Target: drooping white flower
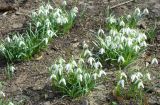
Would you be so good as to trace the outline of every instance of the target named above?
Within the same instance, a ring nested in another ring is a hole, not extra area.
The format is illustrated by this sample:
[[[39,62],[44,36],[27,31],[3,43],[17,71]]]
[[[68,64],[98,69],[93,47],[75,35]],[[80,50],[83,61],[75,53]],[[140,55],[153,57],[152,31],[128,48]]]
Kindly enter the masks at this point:
[[[118,57],[118,63],[122,62],[123,64],[125,62],[124,57],[122,55]]]
[[[49,4],[47,4],[46,7],[48,10],[52,10],[54,8]]]
[[[131,15],[127,15],[127,19],[130,19],[131,17]]]
[[[82,44],[83,45],[83,49],[89,48],[88,47],[88,45],[84,40]]]
[[[104,70],[100,70],[99,75],[98,73],[98,77],[101,77],[102,75],[106,75],[106,72]]]
[[[146,75],[149,81],[150,79],[151,81],[151,77],[150,73],[147,73]]]
[[[148,9],[146,7],[143,11],[144,16],[145,15],[148,15],[149,13]]]
[[[105,53],[105,49],[103,48],[102,47],[99,51],[99,55],[100,53],[101,55]]]
[[[79,8],[75,7],[71,10],[71,16],[72,18],[76,17],[77,12],[78,14],[78,9]]]
[[[76,71],[78,73],[82,73],[82,69],[81,68],[77,68]]]
[[[51,80],[52,78],[55,79],[58,77],[54,74],[53,73],[50,77]]]
[[[102,35],[101,34],[103,35],[104,33],[103,29],[100,28],[98,31],[98,35]]]
[[[123,88],[124,88],[124,83],[125,81],[123,79],[119,81],[118,84],[119,85]]]
[[[11,102],[9,102],[8,105],[15,105]]]
[[[66,81],[63,77],[59,82],[60,85],[61,83],[66,86]]]
[[[119,25],[123,27],[125,26],[125,25],[124,21],[120,21]]]
[[[93,74],[93,79],[96,80],[98,76],[98,74],[96,73]]]
[[[66,62],[63,58],[60,58],[59,61],[60,65]]]
[[[36,12],[32,12],[32,16],[34,17],[38,15],[37,14]]]
[[[136,44],[133,48],[137,53],[140,49],[141,48],[137,45]]]
[[[139,16],[140,16],[141,12],[139,8],[136,8],[135,10],[135,14]]]
[[[99,62],[94,63],[94,65],[95,69],[102,68],[102,64],[98,61]]]
[[[64,6],[68,5],[67,4],[66,0],[63,0],[62,5]]]
[[[125,79],[127,79],[127,75],[123,72],[121,72],[120,77],[121,80],[124,76]]]
[[[131,38],[127,38],[127,44],[129,47],[133,45],[133,40]]]
[[[111,16],[108,18],[107,19],[110,24],[116,23],[117,22],[115,18],[113,16]]]
[[[147,47],[147,45],[146,41],[144,41],[140,43],[140,46],[143,47]]]
[[[67,65],[66,63],[65,69],[68,71],[70,71],[72,68],[71,64],[69,62]]]
[[[46,19],[45,22],[47,27],[50,27],[51,23],[49,19]]]
[[[94,61],[95,63],[95,59],[93,57],[89,57],[87,62],[92,66],[93,64]]]
[[[131,75],[131,81],[133,82],[138,79],[138,78],[136,74],[132,74],[134,75]]]
[[[141,72],[137,72],[136,74],[138,78],[144,77],[143,76],[143,74]]]
[[[77,80],[81,81],[82,83],[83,78],[82,74],[80,74],[77,76]]]
[[[24,41],[20,41],[19,43],[19,47],[25,46],[26,45]]]
[[[158,62],[157,58],[153,58],[151,62],[151,64],[158,64]]]
[[[0,91],[0,97],[5,97],[5,93],[2,91]]]
[[[6,48],[5,47],[3,44],[0,44],[0,51],[4,52]]]
[[[141,80],[138,84],[138,89],[143,88],[144,88],[143,82]]]
[[[82,58],[81,57],[78,61],[79,64],[81,64],[85,63],[84,59]]]
[[[72,63],[73,66],[76,67],[77,67],[77,64],[75,60],[73,60]]]
[[[10,43],[11,41],[10,37],[8,36],[6,39],[6,41]]]
[[[15,70],[15,67],[11,65],[9,68],[9,69],[13,74]]]
[[[43,40],[47,46],[49,39],[48,38],[44,38]]]
[[[84,56],[88,56],[86,55],[92,56],[92,52],[90,51],[88,50],[90,49],[86,49],[84,53]]]
[[[36,24],[36,28],[37,27],[41,26],[41,22],[38,21]]]
[[[47,30],[47,35],[50,37],[56,36],[56,35],[53,31],[49,30]]]
[[[149,65],[149,63],[147,61],[145,65],[147,68]]]
[[[91,77],[89,73],[85,73],[84,75],[84,79],[87,79]]]

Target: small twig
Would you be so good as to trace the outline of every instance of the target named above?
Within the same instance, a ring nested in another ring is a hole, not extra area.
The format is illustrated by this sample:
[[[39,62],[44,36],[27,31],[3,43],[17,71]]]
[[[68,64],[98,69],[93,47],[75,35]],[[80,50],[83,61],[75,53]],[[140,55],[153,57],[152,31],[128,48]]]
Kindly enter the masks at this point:
[[[133,2],[135,0],[128,0],[130,1],[123,2],[118,4],[111,7],[109,8],[111,9],[121,6],[130,2]]]

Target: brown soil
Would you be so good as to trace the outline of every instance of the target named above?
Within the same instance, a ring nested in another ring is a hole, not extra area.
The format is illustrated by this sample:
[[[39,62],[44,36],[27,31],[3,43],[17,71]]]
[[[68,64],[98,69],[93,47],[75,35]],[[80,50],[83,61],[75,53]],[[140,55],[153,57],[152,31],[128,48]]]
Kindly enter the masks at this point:
[[[84,40],[92,45],[93,35],[94,37],[93,31],[97,31],[100,27],[104,28],[107,9],[109,5],[111,6],[119,4],[119,3],[128,0],[78,0],[77,6],[78,6],[80,12],[84,11],[83,15],[78,17],[74,26],[69,33],[62,37],[57,38],[49,45],[48,49],[44,51],[38,56],[42,56],[41,60],[36,60],[36,57],[29,61],[13,64],[16,68],[15,74],[11,80],[8,80],[5,74],[5,64],[2,60],[0,63],[0,80],[5,82],[5,92],[8,97],[12,97],[14,101],[24,100],[23,103],[25,105],[108,105],[115,101],[114,97],[112,97],[111,93],[114,88],[115,84],[115,78],[114,71],[107,70],[108,78],[105,83],[99,85],[94,91],[90,93],[88,97],[85,97],[81,99],[73,100],[60,96],[58,92],[55,91],[51,88],[50,83],[48,71],[48,67],[50,67],[58,57],[63,57],[67,59],[74,55],[78,54],[81,49],[81,44]],[[4,38],[11,32],[19,32],[25,30],[25,26],[29,20],[29,16],[30,12],[38,7],[40,3],[38,0],[0,0],[0,38]],[[149,8],[150,14],[147,19],[148,19],[146,23],[154,23],[155,20],[157,20],[157,29],[159,33],[157,33],[157,40],[160,39],[160,4],[160,0],[137,0],[137,2],[132,2],[112,9],[116,14],[118,16],[133,11],[135,7],[145,8]],[[150,93],[147,93],[147,98],[150,105],[160,105],[160,87],[156,86]],[[153,76],[152,84],[160,84],[160,64],[150,71]],[[134,105],[131,100],[129,101],[119,102],[119,105]],[[74,5],[73,0],[69,0],[70,5]],[[160,59],[159,52],[160,48],[158,48],[157,54]]]

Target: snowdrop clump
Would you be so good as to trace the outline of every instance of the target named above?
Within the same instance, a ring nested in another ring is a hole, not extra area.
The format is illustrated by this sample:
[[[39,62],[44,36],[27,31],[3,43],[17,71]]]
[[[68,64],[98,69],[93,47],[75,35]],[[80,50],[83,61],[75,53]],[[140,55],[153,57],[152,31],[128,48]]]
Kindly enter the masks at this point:
[[[141,30],[136,28],[132,28],[129,24],[127,20],[126,22],[122,17],[122,19],[120,18],[116,19],[116,18],[112,16],[108,18],[107,19],[107,27],[109,30],[109,31],[106,35],[102,29],[99,29],[96,42],[96,46],[97,46],[99,50],[98,54],[102,62],[106,60],[110,60],[111,62],[116,64],[117,63],[122,67],[126,66],[127,65],[133,61],[139,54],[142,50],[147,47],[147,41],[146,43],[147,37]],[[139,14],[140,15],[143,15],[139,13],[139,10],[135,10],[135,15]],[[147,10],[144,11],[147,12]],[[132,19],[132,16],[131,17]]]
[[[151,76],[150,73],[146,72],[148,73],[142,74],[142,73],[138,71],[139,72],[135,72],[130,75],[130,79],[126,74],[127,73],[121,72],[119,72],[118,76],[117,80],[118,79],[117,85],[115,89],[115,92],[117,96],[126,96],[130,98],[140,99],[138,100],[142,102],[143,102],[143,98],[144,94],[143,90],[144,88],[144,82],[149,82],[151,80]]]
[[[52,80],[52,84],[54,88],[55,87],[60,91],[66,95],[67,95],[73,98],[84,95],[93,89],[96,85],[98,80],[107,74],[102,69],[102,64],[98,61],[97,61],[91,56],[90,55],[91,51],[90,53],[88,49],[88,51],[86,51],[86,55],[84,55],[89,57],[87,58],[81,58],[78,60],[72,59],[68,62],[67,62],[63,59],[62,58],[57,61],[56,63],[51,66],[49,70],[50,72],[50,79]]]
[[[58,35],[56,34],[61,32],[64,33],[68,31],[73,25],[73,23],[78,12],[78,8],[76,7],[75,7],[69,11],[68,11],[64,8],[56,7],[58,8],[54,8],[49,4],[45,4],[47,5],[43,5],[37,10],[39,11],[32,12],[31,20],[32,18],[32,20],[30,24],[25,33],[21,34],[17,33],[12,37],[8,37],[4,40],[2,42],[0,45],[0,53],[7,61],[8,62],[12,62],[24,60],[27,60],[31,58],[41,50],[47,47],[52,38]]]
[[[63,2],[62,4],[64,7],[62,8],[61,6],[56,8],[53,8],[50,4],[42,5],[38,10],[33,12],[31,18],[32,16],[32,23],[39,29],[45,28],[44,31],[50,30],[55,33],[57,32],[61,32],[64,33],[68,31],[73,25],[75,18],[76,17],[78,12],[78,8],[76,7],[73,8],[69,11],[68,12],[65,8],[65,6],[67,5],[66,2]]]

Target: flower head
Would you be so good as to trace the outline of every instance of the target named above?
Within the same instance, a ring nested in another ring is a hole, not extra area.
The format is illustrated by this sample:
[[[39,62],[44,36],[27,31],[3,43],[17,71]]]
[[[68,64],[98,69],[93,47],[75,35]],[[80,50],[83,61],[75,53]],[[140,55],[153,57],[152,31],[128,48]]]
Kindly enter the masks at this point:
[[[119,85],[123,88],[124,88],[124,83],[125,81],[123,79],[119,81],[118,84]]]
[[[61,84],[66,85],[66,81],[63,77],[59,82],[59,84]]]
[[[138,84],[138,89],[143,88],[144,88],[143,82],[141,80]]]
[[[144,15],[148,15],[149,13],[148,9],[146,7],[143,12]]]
[[[157,58],[153,58],[151,62],[151,64],[158,64],[158,62]]]
[[[124,63],[125,61],[123,56],[119,56],[118,59],[118,63],[120,63],[120,62]]]

